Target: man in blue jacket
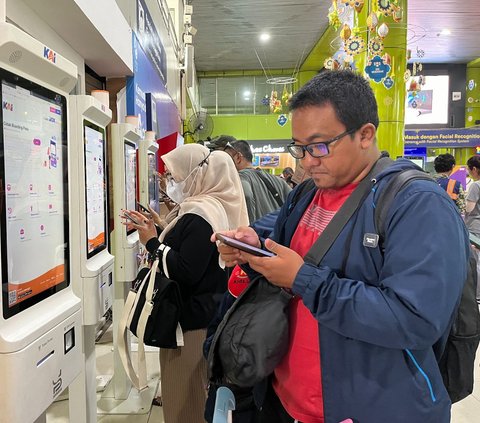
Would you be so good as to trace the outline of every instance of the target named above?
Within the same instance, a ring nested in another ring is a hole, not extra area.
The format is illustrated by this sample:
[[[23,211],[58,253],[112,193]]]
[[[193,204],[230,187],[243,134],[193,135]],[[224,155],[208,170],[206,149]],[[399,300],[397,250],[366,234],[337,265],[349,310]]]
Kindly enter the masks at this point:
[[[255,257],[220,243],[219,250],[227,265],[246,263],[256,272],[261,273],[273,284],[291,289],[296,296],[290,306],[290,349],[275,371],[258,420],[262,423],[269,422],[338,423],[344,421],[359,423],[446,423],[450,421],[450,401],[442,381],[433,344],[441,345],[448,335],[449,327],[466,278],[469,247],[467,232],[454,204],[439,186],[428,181],[415,180],[397,194],[386,217],[384,250],[374,243],[365,242],[365,235],[378,233],[374,221],[374,210],[378,194],[398,170],[414,166],[402,158],[378,175],[375,187],[344,228],[318,267],[304,262],[303,257],[344,202],[381,156],[376,141],[378,113],[374,94],[366,81],[360,76],[348,71],[326,71],[312,79],[291,99],[293,144],[288,149],[314,180],[316,188],[299,200],[292,211],[289,207],[295,192],[290,194],[280,213],[271,237],[263,242],[252,228],[244,227],[225,233],[251,245],[266,247],[277,255],[271,258]]]

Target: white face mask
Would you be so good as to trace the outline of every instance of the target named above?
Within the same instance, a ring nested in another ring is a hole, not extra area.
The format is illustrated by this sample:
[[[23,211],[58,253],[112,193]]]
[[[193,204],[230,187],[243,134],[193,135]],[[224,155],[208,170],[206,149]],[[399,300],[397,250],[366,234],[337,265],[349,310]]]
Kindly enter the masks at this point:
[[[197,171],[193,180],[191,186],[192,187],[198,174],[199,166],[196,166],[190,173],[183,181],[177,182],[172,179],[169,180],[166,187],[166,193],[175,203],[179,204],[183,202],[187,197],[188,199],[189,194],[184,192],[185,191],[186,183],[187,179],[191,176],[193,172]]]

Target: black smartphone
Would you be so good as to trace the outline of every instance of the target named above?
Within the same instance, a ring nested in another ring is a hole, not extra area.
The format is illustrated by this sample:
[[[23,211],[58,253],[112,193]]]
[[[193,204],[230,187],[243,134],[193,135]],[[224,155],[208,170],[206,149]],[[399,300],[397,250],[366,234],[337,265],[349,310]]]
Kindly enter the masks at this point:
[[[139,224],[137,220],[130,214],[127,211],[123,211],[123,217],[138,225]]]
[[[142,203],[136,202],[137,206],[140,212],[141,211],[142,211],[146,213],[150,214],[150,213],[149,209],[141,204]]]
[[[469,240],[471,244],[472,244],[479,249],[480,249],[480,238],[470,233],[469,234]]]
[[[256,247],[237,240],[222,234],[216,233],[215,235],[216,239],[227,245],[238,249],[259,257],[272,257],[276,255],[269,251],[261,249]]]

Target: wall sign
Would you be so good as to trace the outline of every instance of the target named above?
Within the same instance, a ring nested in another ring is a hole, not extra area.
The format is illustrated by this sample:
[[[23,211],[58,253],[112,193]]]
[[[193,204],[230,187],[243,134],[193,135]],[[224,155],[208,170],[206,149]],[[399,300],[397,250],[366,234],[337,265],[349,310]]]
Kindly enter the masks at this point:
[[[455,129],[443,129],[421,130],[406,130],[404,143],[405,147],[409,146],[424,146],[430,148],[438,147],[436,148],[457,147],[462,148],[475,147],[480,145],[480,128],[459,128]]]

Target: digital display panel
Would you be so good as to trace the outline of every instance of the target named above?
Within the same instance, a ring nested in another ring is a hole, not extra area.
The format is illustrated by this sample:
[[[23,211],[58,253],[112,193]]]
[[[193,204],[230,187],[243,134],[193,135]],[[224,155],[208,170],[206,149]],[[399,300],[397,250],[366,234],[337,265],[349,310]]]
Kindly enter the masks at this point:
[[[157,176],[157,163],[155,154],[149,153],[148,156],[148,181],[149,203],[150,207],[158,213],[159,213],[159,184]]]
[[[137,167],[136,148],[135,144],[127,141],[124,142],[125,174],[125,208],[128,210],[136,210],[136,190],[137,182],[136,184],[137,174]],[[129,234],[135,231],[134,229],[127,232]]]
[[[86,120],[83,121],[84,135],[85,167],[85,190],[87,233],[87,258],[91,258],[96,254],[106,248],[106,224],[107,215],[106,210],[107,198],[106,189],[107,185],[105,163],[105,130]]]
[[[422,81],[419,77],[412,77],[419,89],[415,90],[411,90],[411,80],[407,84],[407,90],[405,114],[405,125],[413,124],[417,125],[426,124],[446,124],[448,120],[449,92],[449,75],[428,75],[422,77]],[[419,84],[423,81],[423,85]]]
[[[1,199],[2,289],[3,318],[9,318],[64,288],[68,285],[68,228],[66,217],[68,210],[66,134],[66,98],[35,83],[0,68],[1,92],[1,111],[2,129],[0,137],[0,166],[1,188],[4,194]]]

